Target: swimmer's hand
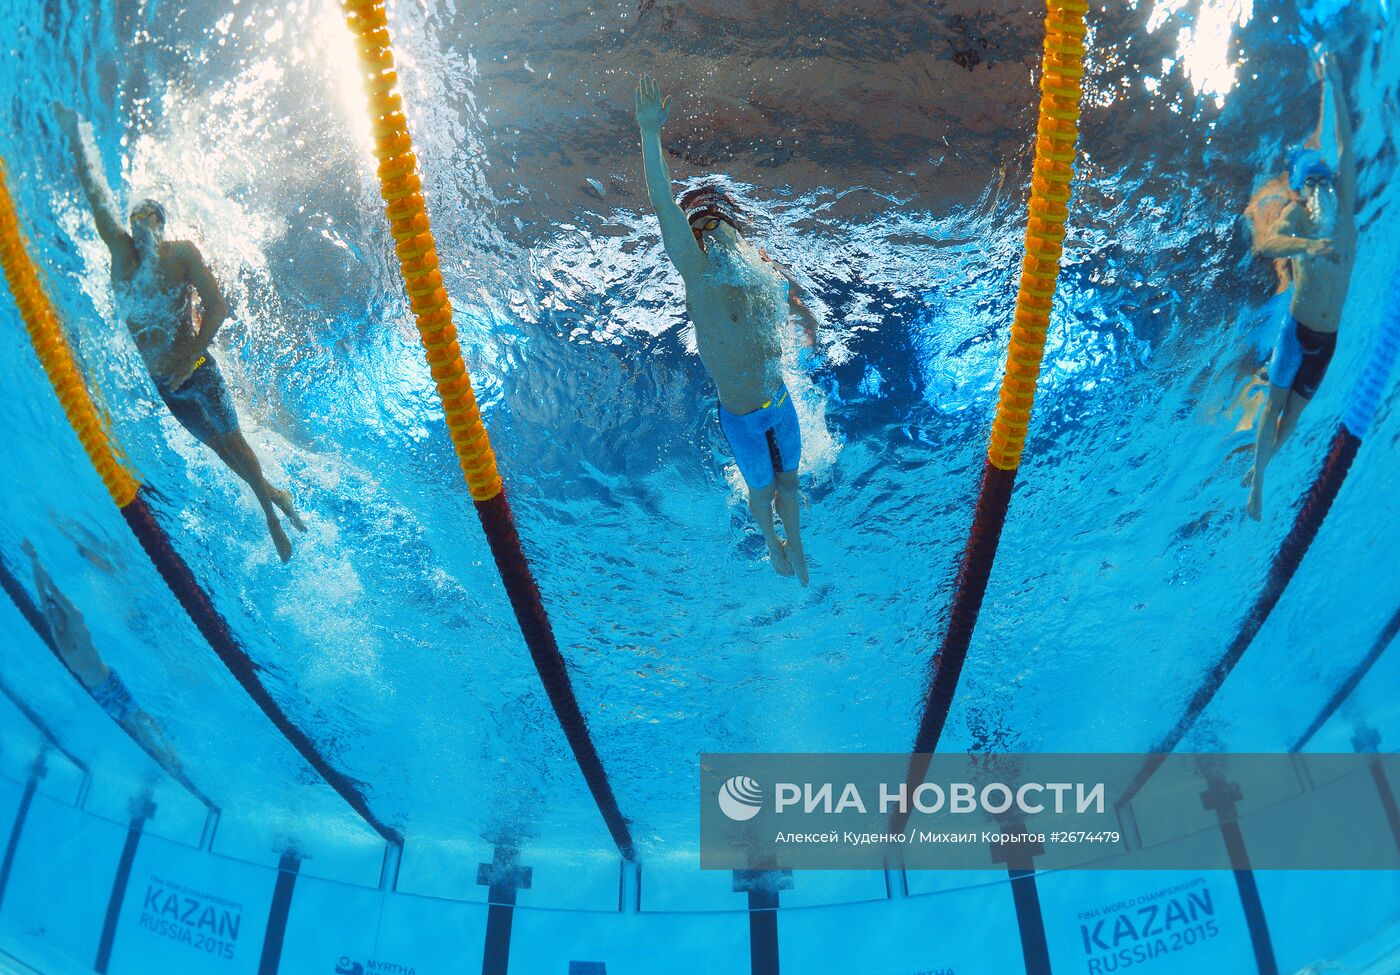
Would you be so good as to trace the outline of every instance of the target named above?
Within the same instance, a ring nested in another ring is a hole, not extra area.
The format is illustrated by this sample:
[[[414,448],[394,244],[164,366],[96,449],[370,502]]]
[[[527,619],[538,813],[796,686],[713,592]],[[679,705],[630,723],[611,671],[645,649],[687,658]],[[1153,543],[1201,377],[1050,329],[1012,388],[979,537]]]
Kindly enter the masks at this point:
[[[668,95],[663,99],[656,81],[650,76],[642,75],[635,93],[636,118],[640,129],[643,133],[658,133],[668,119],[671,99]]]
[[[171,390],[177,390],[187,382],[195,370],[202,354],[183,345],[177,344],[172,346],[160,360],[156,371],[165,378]]]
[[[1339,256],[1335,250],[1331,239],[1313,239],[1307,244],[1305,253],[1311,257],[1316,257],[1335,262],[1339,260]]]

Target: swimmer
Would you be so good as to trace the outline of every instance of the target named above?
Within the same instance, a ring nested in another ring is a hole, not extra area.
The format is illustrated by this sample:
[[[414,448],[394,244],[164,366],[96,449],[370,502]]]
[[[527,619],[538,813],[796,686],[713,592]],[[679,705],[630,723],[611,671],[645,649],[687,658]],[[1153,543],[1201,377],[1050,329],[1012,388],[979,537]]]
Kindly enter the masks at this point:
[[[1315,65],[1323,93],[1317,132],[1290,155],[1288,173],[1259,192],[1247,212],[1254,226],[1254,252],[1285,263],[1294,290],[1268,365],[1269,399],[1259,419],[1247,511],[1251,518],[1261,519],[1265,468],[1296,426],[1299,416],[1316,393],[1334,353],[1340,321],[1356,256],[1355,177],[1351,122],[1336,60],[1323,52]],[[1338,160],[1334,169],[1323,156],[1322,140],[1331,97]]]
[[[275,549],[284,563],[291,557],[291,544],[280,522],[279,513],[299,531],[306,531],[289,493],[269,485],[255,454],[240,429],[234,405],[210,346],[229,311],[217,282],[196,246],[188,241],[165,241],[166,213],[161,203],[148,199],[135,204],[129,215],[130,233],[123,229],[81,120],[67,107],[55,104],[56,116],[70,144],[79,178],[102,239],[111,253],[111,277],[119,311],[166,406],[191,435],[208,446],[231,471],[250,485],[262,509]],[[199,296],[200,314],[196,315],[191,294]]]
[[[53,646],[63,663],[107,714],[125,729],[177,779],[183,775],[180,763],[173,748],[153,718],[139,707],[115,671],[104,662],[96,650],[82,615],[68,598],[61,593],[39,561],[35,549],[27,540],[20,546],[31,562],[40,609],[46,621]]]
[[[662,151],[660,132],[669,115],[670,97],[663,99],[656,81],[644,75],[635,93],[636,117],[640,130],[648,195],[658,217],[665,251],[683,279],[688,312],[694,325],[698,354],[717,387],[720,425],[746,484],[749,509],[763,534],[774,570],[807,586],[809,574],[800,531],[798,473],[801,445],[797,412],[781,377],[781,328],[788,323],[790,311],[799,316],[807,345],[816,345],[815,318],[801,299],[794,281],[741,234],[741,217],[732,199],[713,185],[690,190],[678,202],[673,199],[671,176]],[[786,538],[778,537],[774,516],[775,507]]]

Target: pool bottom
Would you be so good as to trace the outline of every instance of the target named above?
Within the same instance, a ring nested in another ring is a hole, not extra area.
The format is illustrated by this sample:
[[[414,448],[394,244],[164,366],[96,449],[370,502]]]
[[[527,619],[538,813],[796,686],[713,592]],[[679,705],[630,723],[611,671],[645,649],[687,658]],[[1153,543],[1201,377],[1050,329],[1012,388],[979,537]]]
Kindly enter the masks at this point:
[[[315,975],[431,975],[479,971],[531,975],[646,975],[656,972],[707,973],[800,971],[869,975],[995,975],[1028,970],[1026,921],[1003,874],[985,873],[974,887],[941,873],[869,875],[871,899],[807,907],[791,892],[756,899],[736,890],[723,910],[637,910],[664,899],[646,886],[675,884],[675,871],[644,875],[640,896],[607,910],[565,910],[513,905],[512,884],[529,885],[529,874],[482,866],[478,882],[498,881],[489,905],[480,886],[473,901],[388,891],[323,879],[286,854],[278,866],[248,863],[174,842],[144,830],[140,818],[124,826],[36,792],[21,823],[17,816],[24,786],[0,778],[0,813],[14,842],[0,915],[0,947],[29,969],[45,973]],[[1276,968],[1261,966],[1233,873],[1152,871],[1054,871],[1034,876],[1044,948],[1054,973],[1300,972],[1349,957],[1343,970],[1394,974],[1400,949],[1400,875],[1385,872],[1307,873],[1257,872],[1255,878]],[[798,890],[823,875],[797,874]],[[779,909],[755,912],[747,907],[776,904]]]

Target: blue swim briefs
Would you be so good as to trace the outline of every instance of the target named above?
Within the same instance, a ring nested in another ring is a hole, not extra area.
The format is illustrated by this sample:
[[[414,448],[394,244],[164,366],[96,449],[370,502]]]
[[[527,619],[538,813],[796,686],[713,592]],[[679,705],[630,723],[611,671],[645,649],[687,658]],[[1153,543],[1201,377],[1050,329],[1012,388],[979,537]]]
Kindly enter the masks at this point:
[[[1300,396],[1310,399],[1315,395],[1327,370],[1335,351],[1337,336],[1335,332],[1329,333],[1318,332],[1302,324],[1290,314],[1284,317],[1274,351],[1269,361],[1267,371],[1270,384],[1280,388],[1291,389]]]
[[[781,387],[767,405],[741,415],[732,413],[721,404],[719,410],[721,428],[729,444],[741,473],[750,490],[762,489],[770,485],[776,472],[797,471],[801,452],[800,428],[796,410],[785,387]]]
[[[229,435],[238,428],[237,414],[225,382],[213,356],[209,354],[179,389],[171,390],[158,379],[157,388],[171,413],[195,438],[208,445],[213,438]]]
[[[116,721],[121,722],[131,718],[139,710],[129,691],[114,670],[109,669],[107,676],[102,682],[90,689],[91,696],[105,712]]]

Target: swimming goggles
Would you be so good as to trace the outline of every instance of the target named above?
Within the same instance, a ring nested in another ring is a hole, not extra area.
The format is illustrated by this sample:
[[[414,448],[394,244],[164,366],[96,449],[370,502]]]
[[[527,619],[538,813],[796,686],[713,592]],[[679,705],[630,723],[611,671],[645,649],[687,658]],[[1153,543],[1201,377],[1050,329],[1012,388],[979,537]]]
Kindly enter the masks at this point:
[[[714,216],[710,216],[699,223],[692,222],[690,225],[692,230],[703,233],[713,231],[723,221],[718,217]]]

